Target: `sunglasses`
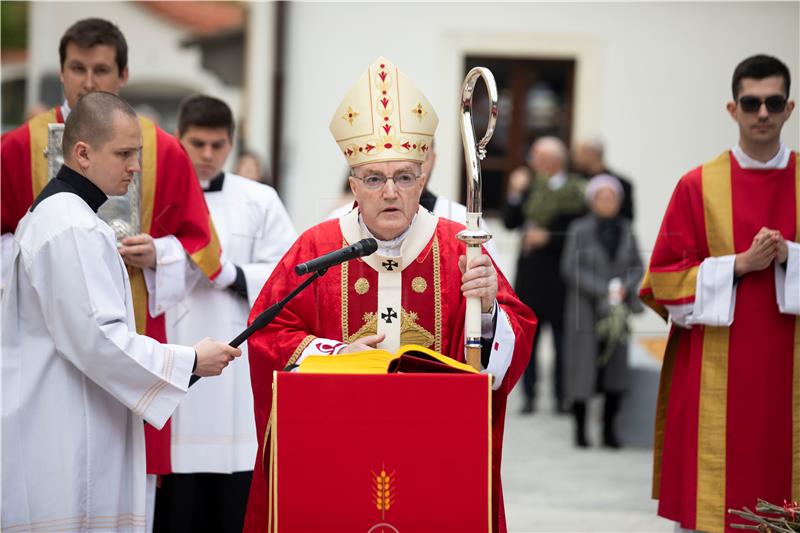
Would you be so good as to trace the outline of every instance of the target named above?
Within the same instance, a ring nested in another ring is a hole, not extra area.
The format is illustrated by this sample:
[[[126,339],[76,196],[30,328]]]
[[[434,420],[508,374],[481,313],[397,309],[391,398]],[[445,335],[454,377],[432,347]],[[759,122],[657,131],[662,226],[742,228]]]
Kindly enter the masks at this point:
[[[779,113],[785,110],[787,102],[787,98],[781,95],[772,95],[763,99],[753,96],[742,96],[738,102],[742,111],[748,113],[754,113],[759,111],[762,104],[766,105],[767,111],[770,113]]]

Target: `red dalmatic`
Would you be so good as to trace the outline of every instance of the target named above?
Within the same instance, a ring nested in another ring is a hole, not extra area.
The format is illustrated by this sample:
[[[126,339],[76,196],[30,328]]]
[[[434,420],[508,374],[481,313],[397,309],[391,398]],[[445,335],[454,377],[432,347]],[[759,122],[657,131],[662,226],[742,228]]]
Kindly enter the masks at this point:
[[[656,426],[653,496],[659,500],[659,514],[680,523],[684,528],[713,532],[733,532],[730,522],[739,520],[726,510],[754,506],[759,497],[777,504],[800,499],[800,317],[778,311],[774,264],[761,271],[748,273],[736,281],[733,325],[727,327],[695,325],[688,329],[672,326],[662,372]],[[707,258],[745,252],[762,226],[779,230],[786,240],[797,242],[800,235],[800,212],[798,208],[800,177],[796,154],[791,154],[787,169],[743,170],[729,152],[687,174],[680,180],[667,209],[641,293],[644,300],[664,316],[667,305],[693,304],[699,265]]]

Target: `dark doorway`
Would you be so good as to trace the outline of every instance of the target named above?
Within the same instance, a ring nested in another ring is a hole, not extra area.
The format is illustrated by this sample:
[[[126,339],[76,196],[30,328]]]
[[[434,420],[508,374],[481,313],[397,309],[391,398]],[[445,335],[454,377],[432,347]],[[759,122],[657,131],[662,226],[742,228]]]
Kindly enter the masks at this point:
[[[494,135],[487,148],[487,156],[482,162],[482,185],[483,211],[486,216],[498,215],[503,205],[508,175],[515,168],[526,163],[528,150],[533,141],[542,136],[557,136],[569,145],[572,131],[575,67],[575,59],[559,59],[475,56],[466,56],[464,74],[476,66],[487,67],[493,72],[498,90],[498,116]],[[479,80],[474,94],[473,109],[474,125],[477,139],[484,134],[488,120],[488,100],[483,82]],[[466,194],[466,180],[462,180],[460,197],[463,204]],[[462,154],[460,166],[462,177],[466,173]]]

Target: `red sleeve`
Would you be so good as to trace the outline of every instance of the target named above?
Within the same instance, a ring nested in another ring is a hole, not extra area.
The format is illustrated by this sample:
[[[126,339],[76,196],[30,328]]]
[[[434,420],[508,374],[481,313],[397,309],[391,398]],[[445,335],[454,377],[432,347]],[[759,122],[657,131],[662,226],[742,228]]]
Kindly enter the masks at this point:
[[[676,305],[694,302],[696,279],[699,265],[708,255],[708,247],[706,238],[702,191],[702,167],[698,167],[681,178],[670,200],[657,237],[650,262],[640,294],[644,302],[663,314],[663,305]]]
[[[533,339],[537,326],[537,318],[531,308],[521,302],[498,267],[494,265],[498,276],[498,290],[497,299],[498,303],[504,310],[510,322],[515,335],[515,346],[511,364],[508,369],[501,386],[495,393],[510,394],[513,388],[527,367],[531,354]]]
[[[18,223],[33,203],[30,151],[30,140],[28,123],[3,135],[0,150],[0,214],[2,233],[13,233],[16,229]]]
[[[178,140],[157,127],[157,175],[150,235],[156,238],[171,235],[175,236],[181,243],[187,252],[208,278],[213,279],[219,272],[220,247],[199,182],[190,159]]]

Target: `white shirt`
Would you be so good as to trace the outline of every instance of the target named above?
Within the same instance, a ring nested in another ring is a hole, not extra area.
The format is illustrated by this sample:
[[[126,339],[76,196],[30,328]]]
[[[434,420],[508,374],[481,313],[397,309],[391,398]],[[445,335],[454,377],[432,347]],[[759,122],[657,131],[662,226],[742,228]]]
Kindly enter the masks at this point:
[[[193,348],[162,344],[135,333],[133,303],[126,268],[116,248],[114,233],[78,195],[64,192],[47,197],[22,219],[15,234],[6,290],[3,295],[2,380],[2,530],[7,531],[51,530],[76,531],[99,529],[121,531],[143,531],[145,518],[145,460],[143,419],[160,429],[186,392],[195,357]]]
[[[246,328],[250,308],[277,263],[294,241],[297,234],[275,189],[231,173],[225,173],[222,191],[205,191],[205,198],[222,247],[223,272],[232,271],[232,278],[220,274],[213,284],[201,276],[187,298],[166,312],[167,336],[173,342],[188,343],[207,336],[229,342]],[[257,446],[247,349],[246,342],[240,346],[243,354],[229,365],[221,376],[199,381],[174,413],[172,420],[172,468],[175,473],[211,472],[226,473],[253,470]],[[226,288],[236,277],[235,265],[241,268],[246,280],[248,301]],[[276,300],[285,295],[275,295]]]

